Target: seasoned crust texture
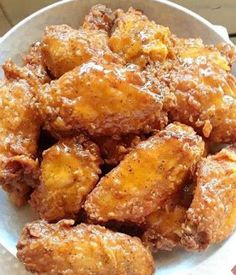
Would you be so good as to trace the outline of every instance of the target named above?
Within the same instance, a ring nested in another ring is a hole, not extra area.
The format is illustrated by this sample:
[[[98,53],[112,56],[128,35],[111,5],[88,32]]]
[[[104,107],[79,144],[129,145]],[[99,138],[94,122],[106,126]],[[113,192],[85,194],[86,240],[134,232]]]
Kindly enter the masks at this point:
[[[99,167],[101,163],[100,153],[98,147],[92,142],[82,135],[74,138],[63,139],[43,153],[43,159],[41,165],[41,183],[31,196],[30,204],[39,213],[41,218],[50,221],[57,221],[64,218],[69,218],[76,217],[87,195],[95,186],[99,178],[100,171]]]
[[[0,83],[0,141],[0,183],[4,190],[9,193],[9,197],[16,206],[20,206],[26,203],[32,188],[37,185],[39,173],[38,170],[38,163],[36,159],[37,143],[40,129],[41,121],[36,105],[35,94],[38,81],[32,73],[31,71],[26,68],[21,69],[13,63],[9,61],[2,66],[6,75],[6,79]]]
[[[111,51],[107,45],[108,35],[105,31],[101,30],[93,30],[80,28],[79,30],[74,29],[67,25],[52,25],[47,27],[46,27],[42,42],[42,52],[43,60],[45,64],[53,76],[57,78],[61,76],[65,73],[73,69],[78,66],[91,60],[103,57],[107,61],[122,62],[122,60]]]
[[[153,259],[149,251],[144,247],[139,239],[135,237],[131,237],[125,234],[113,232],[103,227],[96,225],[91,225],[81,224],[76,226],[72,226],[74,222],[71,220],[63,220],[56,224],[49,224],[44,221],[37,221],[26,225],[22,233],[21,238],[17,246],[18,251],[17,256],[25,265],[27,270],[40,274],[55,275],[59,274],[74,275],[89,275],[93,274],[100,275],[151,275],[154,271],[154,264]]]
[[[206,248],[211,244],[217,243],[222,241],[228,237],[236,227],[236,149],[235,145],[231,145],[213,156],[209,156],[201,161],[198,166],[196,181],[196,187],[193,200],[190,207],[187,212],[187,216],[184,228],[184,235],[182,239],[182,243],[185,248],[192,250],[201,250]]]
[[[144,131],[150,131],[160,124],[162,104],[163,99],[162,95],[152,93],[144,87],[143,79],[137,68],[133,66],[124,67],[116,64],[104,64],[97,62],[89,62],[65,74],[59,79],[50,83],[50,85],[44,85],[43,91],[40,94],[40,110],[45,123],[45,128],[52,132],[60,133],[65,135],[69,131],[83,130],[87,132],[92,136],[119,135],[129,133],[138,133]]]
[[[140,223],[143,222],[145,217],[159,208],[161,204],[173,194],[182,188],[184,183],[190,174],[193,172],[196,165],[204,152],[204,143],[199,135],[198,137],[191,127],[177,123],[169,125],[162,131],[147,140],[142,142],[125,157],[118,166],[102,178],[94,190],[89,195],[85,203],[85,209],[90,218],[95,220],[102,221],[116,220],[121,221],[128,221]]]

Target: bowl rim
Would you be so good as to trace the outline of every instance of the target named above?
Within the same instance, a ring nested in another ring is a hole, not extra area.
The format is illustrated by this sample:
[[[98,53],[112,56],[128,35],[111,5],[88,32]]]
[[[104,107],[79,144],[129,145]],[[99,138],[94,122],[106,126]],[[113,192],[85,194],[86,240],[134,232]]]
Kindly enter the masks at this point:
[[[202,23],[212,31],[217,36],[227,43],[234,44],[230,41],[226,40],[226,38],[221,33],[217,32],[213,24],[206,19],[191,10],[173,2],[166,0],[149,0],[154,3],[156,3],[155,2],[164,4],[173,8],[181,11],[193,17],[194,18],[198,21]],[[0,43],[1,43],[15,32],[18,28],[22,26],[35,17],[43,13],[48,10],[52,9],[55,7],[66,4],[67,3],[78,2],[81,0],[63,0],[52,4],[40,9],[37,11],[31,14],[22,20],[14,26],[6,33],[1,37],[0,38]]]

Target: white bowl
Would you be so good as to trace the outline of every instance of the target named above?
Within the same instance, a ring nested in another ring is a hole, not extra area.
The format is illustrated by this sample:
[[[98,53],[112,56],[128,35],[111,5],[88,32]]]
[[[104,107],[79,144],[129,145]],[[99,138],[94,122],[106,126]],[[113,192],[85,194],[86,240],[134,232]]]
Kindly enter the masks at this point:
[[[0,65],[7,59],[10,58],[19,63],[22,55],[26,51],[30,44],[40,39],[44,30],[45,26],[52,24],[67,24],[73,27],[78,27],[92,5],[100,3],[105,4],[113,9],[120,8],[126,9],[131,6],[143,10],[148,17],[159,23],[170,27],[171,31],[179,36],[186,37],[201,37],[205,43],[212,43],[227,42],[227,38],[222,34],[217,33],[213,25],[198,15],[176,4],[167,1],[143,0],[121,0],[117,1],[113,0],[65,0],[47,7],[33,14],[21,22],[8,32],[0,41]],[[234,259],[234,249],[233,244],[236,244],[236,233],[221,245],[212,247],[206,251],[201,253],[190,253],[180,250],[173,252],[165,252],[157,253],[156,257],[158,269],[158,274],[172,275],[183,274],[196,274],[200,272],[202,274],[228,274],[236,262]],[[16,250],[15,246],[19,237],[19,233],[25,223],[33,219],[33,214],[28,207],[19,210],[13,207],[9,202],[5,193],[0,190],[0,221],[0,243],[15,256]],[[0,77],[2,73],[0,70]]]

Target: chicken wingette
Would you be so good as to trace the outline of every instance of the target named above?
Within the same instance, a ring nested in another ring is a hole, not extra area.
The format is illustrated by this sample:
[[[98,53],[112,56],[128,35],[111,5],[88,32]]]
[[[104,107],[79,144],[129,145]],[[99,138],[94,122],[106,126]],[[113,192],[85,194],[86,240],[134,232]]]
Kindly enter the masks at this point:
[[[184,234],[182,238],[182,245],[186,248],[192,250],[201,250],[207,248],[210,244],[214,244],[222,241],[228,237],[236,227],[236,148],[234,144],[228,147],[223,149],[215,155],[209,156],[205,158],[199,163],[196,175],[196,188],[194,194],[193,200],[188,210],[184,228]]]
[[[28,199],[32,188],[37,184],[39,175],[38,170],[38,163],[36,159],[37,147],[37,142],[40,130],[41,120],[36,105],[35,93],[37,88],[37,80],[31,71],[26,68],[20,68],[11,62],[7,62],[3,67],[7,78],[0,83],[0,141],[0,183],[4,190],[8,193],[10,198],[15,205],[18,206],[25,204]]]
[[[139,239],[135,237],[131,237],[125,234],[113,232],[103,227],[96,225],[91,225],[81,224],[73,227],[73,220],[63,220],[56,224],[49,224],[44,221],[38,221],[28,224],[24,228],[17,246],[17,256],[24,264],[27,270],[39,274],[57,275],[57,274],[80,275],[89,275],[93,274],[100,275],[152,275],[154,271],[154,264],[153,259],[149,251],[144,247]]]
[[[112,50],[126,60],[127,63],[133,63],[143,67],[148,63],[152,61],[159,61],[164,62],[167,57],[169,52],[168,48],[171,44],[170,39],[171,34],[169,28],[159,25],[157,25],[154,21],[150,21],[143,13],[132,8],[130,8],[126,13],[122,10],[116,10],[116,19],[113,27],[113,31],[109,40],[109,45]]]
[[[88,62],[92,59],[102,57],[108,62],[113,61],[122,63],[121,59],[117,56],[109,49],[108,44],[108,35],[105,31],[101,30],[93,30],[80,28],[79,30],[74,29],[67,25],[54,25],[46,27],[42,42],[42,53],[44,62],[47,67],[53,76],[57,78],[61,76],[65,73],[84,63]]]
[[[231,142],[236,140],[236,133],[234,130],[236,127],[236,79],[230,72],[230,68],[234,59],[233,54],[229,49],[222,49],[221,53],[216,47],[204,45],[200,39],[183,39],[175,38],[175,45],[172,49],[173,53],[173,58],[167,60],[163,63],[154,63],[150,65],[145,69],[154,73],[158,84],[161,88],[166,87],[170,93],[174,95],[176,100],[175,104],[168,106],[170,120],[180,122],[191,126],[200,134],[212,142],[223,143]]]
[[[85,203],[85,209],[90,218],[99,221],[107,221],[111,220],[128,221],[142,223],[147,215],[159,209],[163,202],[167,200],[172,195],[181,189],[183,185],[194,169],[204,152],[204,143],[199,135],[198,137],[192,128],[181,124],[175,123],[167,126],[165,130],[161,131],[147,140],[142,142],[125,157],[118,166],[102,178],[96,187],[89,195]]]
[[[50,221],[57,221],[63,218],[75,218],[79,212],[84,201],[87,195],[95,186],[99,178],[100,171],[99,166],[101,164],[101,160],[98,147],[92,142],[83,136],[82,135],[74,138],[61,139],[58,143],[47,150],[43,153],[43,157],[41,165],[41,183],[33,193],[32,192],[30,203],[32,207],[36,209],[42,219]]]
[[[45,128],[51,132],[63,134],[73,131],[86,131],[92,136],[120,135],[130,133],[137,133],[145,131],[150,131],[155,128],[160,124],[162,105],[164,95],[151,93],[145,86],[145,82],[141,75],[137,70],[137,66],[131,66],[125,67],[114,64],[102,64],[98,62],[89,62],[65,74],[59,79],[43,86],[40,96],[40,110],[45,124]]]

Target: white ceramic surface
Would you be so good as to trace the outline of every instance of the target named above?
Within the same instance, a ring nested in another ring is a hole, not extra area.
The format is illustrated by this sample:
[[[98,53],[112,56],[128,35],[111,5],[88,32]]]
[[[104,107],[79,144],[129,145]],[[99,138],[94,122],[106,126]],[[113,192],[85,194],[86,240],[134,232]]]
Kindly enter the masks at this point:
[[[113,8],[121,8],[126,9],[131,6],[135,8],[142,9],[148,17],[163,25],[169,26],[172,32],[184,37],[201,37],[207,43],[216,43],[229,40],[222,32],[218,33],[214,26],[199,16],[175,4],[165,1],[143,0],[122,0],[118,1],[110,0],[65,0],[43,9],[24,20],[6,34],[0,41],[0,63],[3,63],[8,57],[19,63],[21,56],[31,43],[37,41],[41,36],[45,25],[66,23],[76,28],[81,22],[91,6],[97,3],[103,3]],[[200,272],[202,274],[230,274],[230,270],[236,263],[234,255],[236,240],[236,233],[231,238],[221,245],[213,247],[202,253],[188,253],[183,251],[167,252],[158,253],[156,256],[159,268],[158,275],[196,274]],[[15,208],[9,203],[5,194],[0,190],[0,205],[1,209],[0,214],[0,242],[8,251],[14,255],[16,251],[15,246],[21,229],[26,222],[36,218],[28,207],[19,210]]]

